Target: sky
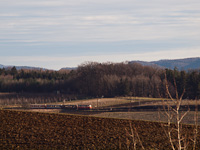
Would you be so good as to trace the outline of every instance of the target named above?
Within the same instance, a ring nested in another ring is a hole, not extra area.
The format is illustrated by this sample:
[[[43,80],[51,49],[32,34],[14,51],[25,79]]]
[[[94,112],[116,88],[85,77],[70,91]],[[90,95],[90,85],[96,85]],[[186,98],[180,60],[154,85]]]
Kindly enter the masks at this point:
[[[84,63],[93,61],[98,62],[122,62],[135,60],[148,61],[154,61],[162,59],[175,59],[193,57],[200,57],[200,0],[106,0],[16,0],[0,0],[0,64],[6,65],[29,66],[40,67],[57,70],[63,67],[76,67]]]

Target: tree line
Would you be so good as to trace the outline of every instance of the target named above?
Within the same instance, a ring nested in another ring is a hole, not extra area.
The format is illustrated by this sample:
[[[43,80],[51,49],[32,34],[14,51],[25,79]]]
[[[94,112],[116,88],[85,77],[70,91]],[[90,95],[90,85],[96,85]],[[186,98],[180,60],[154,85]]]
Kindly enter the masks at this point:
[[[77,69],[73,70],[60,71],[38,70],[18,70],[14,67],[9,69],[0,69],[0,92],[13,92],[20,93],[24,92],[35,93],[50,93],[59,91],[60,93],[67,94],[73,94],[85,97],[104,97],[127,96],[150,97],[167,97],[166,92],[166,77],[168,82],[170,93],[175,97],[175,86],[177,86],[178,92],[180,95],[185,88],[184,98],[188,98],[192,99],[199,98],[200,94],[200,70],[179,71],[175,67],[173,70],[169,69],[164,69],[153,66],[144,66],[140,64],[136,63],[105,63],[87,62],[87,63],[80,65]],[[175,85],[174,80],[176,83]]]

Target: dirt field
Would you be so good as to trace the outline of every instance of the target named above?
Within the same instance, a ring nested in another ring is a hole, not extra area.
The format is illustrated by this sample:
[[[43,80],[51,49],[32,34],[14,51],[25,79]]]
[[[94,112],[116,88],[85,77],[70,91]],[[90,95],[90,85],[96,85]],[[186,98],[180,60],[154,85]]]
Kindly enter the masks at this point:
[[[65,150],[72,149],[103,149],[133,149],[132,138],[126,132],[130,133],[130,122],[137,132],[140,138],[142,144],[145,148],[145,150],[152,149],[158,149],[160,150],[165,149],[170,149],[170,144],[168,139],[164,133],[164,129],[160,125],[160,123],[153,122],[137,121],[132,121],[121,119],[116,119],[100,118],[83,116],[58,114],[18,111],[0,110],[0,149],[67,149]],[[184,134],[187,134],[190,138],[193,130],[191,126],[184,126]],[[200,147],[200,140],[198,135],[198,147]],[[140,145],[138,141],[137,146],[140,150]]]

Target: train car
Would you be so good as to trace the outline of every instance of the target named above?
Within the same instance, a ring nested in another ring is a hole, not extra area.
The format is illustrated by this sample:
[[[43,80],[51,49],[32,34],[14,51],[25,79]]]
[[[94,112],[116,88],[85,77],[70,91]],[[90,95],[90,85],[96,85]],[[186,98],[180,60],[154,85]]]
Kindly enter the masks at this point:
[[[32,109],[45,109],[46,108],[46,104],[31,104],[30,107]]]
[[[88,110],[92,109],[92,105],[78,105],[78,108],[76,109],[81,110]]]
[[[62,107],[62,105],[46,105],[46,109],[61,109]]]
[[[62,109],[77,110],[88,110],[92,109],[92,105],[53,105],[39,104],[31,104],[30,107],[32,109]]]
[[[62,109],[69,109],[76,110],[77,109],[77,105],[62,105]]]

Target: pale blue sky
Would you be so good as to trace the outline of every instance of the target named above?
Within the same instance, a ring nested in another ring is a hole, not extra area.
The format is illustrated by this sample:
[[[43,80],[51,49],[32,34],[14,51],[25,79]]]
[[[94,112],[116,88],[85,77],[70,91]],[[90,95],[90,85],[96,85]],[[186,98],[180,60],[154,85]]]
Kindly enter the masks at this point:
[[[152,61],[162,59],[171,59],[191,57],[200,57],[200,1],[198,0],[115,0],[32,0],[0,0],[0,64],[7,65],[22,65],[40,67],[44,67],[50,69],[59,69],[63,67],[75,67],[86,61],[108,62],[118,62],[136,60]]]

